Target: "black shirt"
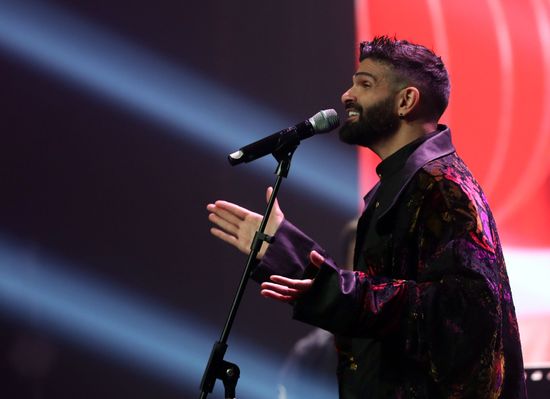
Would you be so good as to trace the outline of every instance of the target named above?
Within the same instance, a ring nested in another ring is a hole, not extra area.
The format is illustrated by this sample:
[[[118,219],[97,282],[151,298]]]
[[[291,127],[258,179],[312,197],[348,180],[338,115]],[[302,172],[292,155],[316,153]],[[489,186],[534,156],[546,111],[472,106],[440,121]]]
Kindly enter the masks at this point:
[[[381,209],[387,209],[388,202],[392,201],[396,185],[400,184],[400,180],[391,178],[404,167],[408,159],[422,143],[439,132],[434,131],[415,140],[406,145],[382,161],[376,168],[376,172],[380,179],[380,183],[368,208],[365,209],[358,223],[358,229],[356,245],[356,252],[354,267],[355,270],[368,271],[361,253],[377,248],[380,240],[380,235],[376,228],[376,222],[379,218]]]
[[[439,131],[435,131],[419,138],[406,145],[382,161],[376,168],[380,181],[372,199],[359,220],[358,225],[354,266],[354,270],[369,273],[369,265],[365,265],[365,258],[374,259],[384,256],[382,241],[382,234],[375,228],[382,209],[387,209],[388,202],[392,201],[396,186],[402,183],[397,179],[392,178],[402,169],[409,158],[420,145]],[[368,392],[369,397],[360,399],[380,398],[385,396],[384,387],[380,385],[375,387],[367,387],[359,388],[371,381],[378,381],[380,351],[382,343],[378,340],[366,338],[360,339],[354,339],[338,336],[336,340],[340,355],[338,371],[341,380],[346,380],[346,384],[340,384],[340,389],[343,390],[354,387],[348,392],[340,392],[341,397],[354,398],[357,391],[364,393]],[[378,264],[383,265],[387,262],[380,260]],[[378,272],[373,274],[385,274]]]

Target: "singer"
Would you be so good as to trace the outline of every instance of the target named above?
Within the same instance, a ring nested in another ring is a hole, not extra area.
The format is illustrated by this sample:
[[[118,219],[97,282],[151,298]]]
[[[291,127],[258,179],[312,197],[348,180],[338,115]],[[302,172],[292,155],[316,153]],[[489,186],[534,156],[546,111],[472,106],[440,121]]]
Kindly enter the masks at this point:
[[[262,295],[292,305],[294,318],[329,331],[337,335],[339,393],[343,399],[388,398],[526,398],[522,356],[514,307],[495,222],[482,190],[453,146],[449,127],[437,123],[447,107],[450,89],[448,74],[442,60],[427,47],[383,36],[360,44],[360,65],[353,77],[353,85],[341,96],[347,118],[338,135],[344,143],[368,147],[382,159],[376,169],[380,180],[365,197],[365,207],[358,223],[353,270],[342,269],[326,256],[321,247],[287,220],[277,204],[265,231],[274,237],[271,244],[263,246],[253,278],[261,283]],[[213,235],[247,253],[262,216],[229,202],[217,201],[207,206]]]

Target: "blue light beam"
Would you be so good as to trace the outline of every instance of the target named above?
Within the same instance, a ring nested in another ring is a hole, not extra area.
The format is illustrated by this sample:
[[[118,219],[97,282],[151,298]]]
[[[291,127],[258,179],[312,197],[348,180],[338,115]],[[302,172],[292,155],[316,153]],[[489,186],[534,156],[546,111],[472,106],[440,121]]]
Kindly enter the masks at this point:
[[[217,338],[212,329],[201,324],[189,317],[171,312],[91,276],[74,272],[75,266],[71,267],[58,260],[34,255],[17,244],[0,238],[0,310],[11,317],[50,331],[86,347],[97,348],[107,355],[146,371],[180,386],[189,386],[198,387],[212,344]],[[238,386],[239,395],[261,399],[273,399],[276,389],[275,385],[281,362],[277,357],[249,343],[244,344],[237,339],[229,345],[228,359],[238,363],[243,373]],[[315,385],[306,387],[313,397],[324,399],[333,396],[326,393],[331,391],[322,381],[316,381]],[[221,389],[221,383],[217,382],[217,389]]]
[[[218,148],[222,154],[226,154],[272,131],[279,130],[298,121],[289,121],[266,108],[219,84],[203,77],[185,66],[171,64],[152,53],[113,34],[99,29],[92,24],[52,5],[30,1],[2,0],[0,4],[0,46],[15,55],[31,62],[62,78],[108,98],[120,105],[172,128],[179,136]],[[317,198],[323,199],[353,215],[357,212],[357,174],[356,156],[351,156],[340,147],[318,141],[313,138],[296,153],[290,183],[314,192]],[[275,163],[260,161],[254,169],[274,171]]]

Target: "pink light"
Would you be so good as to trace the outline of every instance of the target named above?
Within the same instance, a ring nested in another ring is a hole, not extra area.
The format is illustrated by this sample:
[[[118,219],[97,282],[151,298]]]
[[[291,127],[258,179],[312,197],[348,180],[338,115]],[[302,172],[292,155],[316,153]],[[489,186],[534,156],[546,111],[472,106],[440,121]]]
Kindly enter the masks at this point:
[[[357,0],[356,5],[357,42],[383,34],[404,38],[433,48],[445,61],[451,77],[452,92],[449,108],[442,118],[443,123],[449,124],[458,153],[464,158],[485,189],[495,215],[503,244],[519,320],[525,359],[528,363],[550,361],[550,292],[547,288],[550,273],[550,3],[540,0],[524,2],[501,2],[497,0],[463,0],[459,2],[446,2],[439,0],[399,0],[388,2],[381,0]],[[380,160],[368,150],[362,148],[359,152],[360,194],[364,195],[378,179],[373,169]],[[541,341],[541,336],[549,337],[547,342]]]

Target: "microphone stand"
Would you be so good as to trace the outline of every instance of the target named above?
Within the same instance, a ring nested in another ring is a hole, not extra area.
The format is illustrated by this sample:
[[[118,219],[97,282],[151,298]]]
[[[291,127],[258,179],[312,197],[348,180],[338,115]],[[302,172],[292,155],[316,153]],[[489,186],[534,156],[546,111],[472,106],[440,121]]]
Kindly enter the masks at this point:
[[[261,248],[263,242],[272,243],[272,238],[264,233],[283,178],[288,176],[292,157],[300,141],[291,140],[290,142],[283,142],[272,154],[278,162],[276,172],[277,178],[264,215],[259,228],[253,239],[250,252],[236,293],[219,340],[214,343],[200,386],[201,391],[200,399],[206,399],[208,394],[212,392],[217,378],[221,380],[225,386],[225,399],[235,399],[237,382],[241,372],[237,365],[224,360],[224,356],[228,347],[227,342],[229,335],[247,284],[256,262],[256,258]]]

